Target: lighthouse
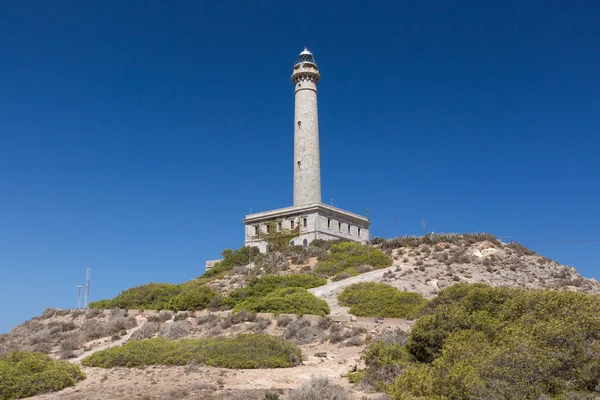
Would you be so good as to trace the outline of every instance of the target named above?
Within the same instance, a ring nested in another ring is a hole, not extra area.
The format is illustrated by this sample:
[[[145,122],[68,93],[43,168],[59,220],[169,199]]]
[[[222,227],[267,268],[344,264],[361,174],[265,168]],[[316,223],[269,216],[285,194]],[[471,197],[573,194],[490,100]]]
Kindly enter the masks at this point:
[[[293,128],[294,140],[293,163],[293,206],[246,215],[243,221],[245,228],[245,245],[258,247],[261,252],[268,252],[269,235],[276,235],[282,232],[289,234],[289,244],[307,246],[315,239],[333,240],[344,239],[366,244],[370,238],[370,221],[364,216],[322,203],[320,167],[319,120],[318,112],[317,89],[321,76],[313,54],[306,47],[299,55],[293,69],[291,77],[294,87],[294,115]]]
[[[305,48],[300,54],[294,68],[291,78],[294,85],[295,102],[294,123],[294,179],[293,202],[294,206],[300,206],[312,203],[321,203],[320,159],[317,90],[317,86],[320,79],[320,74],[312,53]]]

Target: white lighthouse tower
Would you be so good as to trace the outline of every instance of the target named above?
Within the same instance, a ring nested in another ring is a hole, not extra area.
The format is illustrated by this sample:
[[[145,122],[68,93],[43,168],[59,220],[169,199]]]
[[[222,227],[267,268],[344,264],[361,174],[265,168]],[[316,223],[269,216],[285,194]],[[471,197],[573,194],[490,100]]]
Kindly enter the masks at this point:
[[[312,53],[306,47],[300,54],[294,66],[291,78],[294,84],[295,103],[294,122],[294,171],[293,206],[284,208],[247,215],[243,221],[245,225],[245,246],[257,246],[263,252],[268,251],[267,243],[269,235],[284,231],[293,233],[289,244],[307,246],[313,239],[323,239],[327,240],[344,239],[365,243],[370,239],[369,232],[370,222],[366,217],[321,203],[320,155],[317,92],[317,86],[320,80],[320,73]]]
[[[317,87],[320,77],[319,71],[311,52],[305,48],[300,54],[291,78],[295,86],[294,142],[294,206],[301,206],[307,204],[321,202],[320,157],[317,97]]]

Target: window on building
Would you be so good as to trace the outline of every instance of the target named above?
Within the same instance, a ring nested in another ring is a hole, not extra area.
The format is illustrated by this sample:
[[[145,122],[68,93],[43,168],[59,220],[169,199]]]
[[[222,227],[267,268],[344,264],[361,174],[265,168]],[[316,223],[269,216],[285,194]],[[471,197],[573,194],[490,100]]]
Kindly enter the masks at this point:
[[[361,228],[358,228],[357,233],[358,237],[362,236],[361,235]]]
[[[293,230],[295,228],[295,224],[294,220],[291,220],[290,223],[290,228]]]
[[[270,232],[270,225],[266,224],[268,225],[265,225],[265,229],[267,234],[271,233]]]
[[[338,224],[338,229],[340,233],[342,230],[342,224],[340,221]]]
[[[348,234],[351,234],[351,226],[348,224],[347,228]]]
[[[277,233],[278,232],[280,232],[282,227],[281,224],[281,222],[278,222],[276,226]]]
[[[258,236],[259,232],[259,227],[260,226],[256,225],[252,228],[254,228],[254,236]]]
[[[295,244],[296,243],[292,240],[290,243],[291,246],[294,246]]]
[[[307,218],[303,218],[303,227],[305,227],[306,229],[307,225]]]
[[[331,229],[331,219],[328,219],[327,221],[327,225],[328,229]]]
[[[303,239],[303,246],[306,247],[308,246],[308,241],[305,237],[305,239]]]

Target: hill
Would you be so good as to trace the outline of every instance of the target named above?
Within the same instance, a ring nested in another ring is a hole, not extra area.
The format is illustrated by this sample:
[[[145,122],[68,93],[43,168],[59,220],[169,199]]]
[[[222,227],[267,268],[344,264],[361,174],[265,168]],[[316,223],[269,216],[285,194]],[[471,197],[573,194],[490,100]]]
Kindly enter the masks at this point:
[[[411,374],[419,376],[411,363],[409,335],[413,325],[421,326],[427,318],[460,303],[465,295],[483,296],[477,307],[486,305],[490,295],[519,302],[527,298],[519,292],[501,292],[511,287],[529,293],[550,293],[533,295],[532,299],[559,299],[567,304],[579,302],[595,309],[600,285],[596,281],[581,277],[574,268],[562,265],[515,243],[503,243],[489,234],[433,235],[375,240],[370,247],[353,243],[316,241],[306,248],[298,246],[284,247],[267,255],[248,248],[223,251],[224,259],[206,274],[182,284],[154,283],[126,290],[113,299],[96,302],[90,310],[48,310],[0,337],[0,358],[15,350],[39,352],[80,365],[87,379],[56,394],[38,395],[38,399],[158,399],[237,398],[264,399],[268,392],[282,399],[326,398],[324,392],[341,399],[384,399],[381,389],[398,398],[394,388],[408,388],[418,394],[410,381],[394,382],[404,368],[413,368]],[[243,365],[269,366],[259,346],[274,348],[269,338],[280,338],[283,352],[299,345],[299,357],[273,355],[278,369],[235,370],[236,361],[213,352],[205,353],[203,340],[218,340],[211,348],[230,349],[232,345],[218,339],[245,340],[240,334],[260,335],[247,347],[256,348]],[[372,353],[394,351],[389,365],[373,364]],[[191,345],[177,343],[182,339],[199,340],[191,353],[181,351]],[[118,367],[132,364],[134,353],[138,364],[154,364],[143,369]],[[565,317],[558,308],[549,310],[558,324]],[[97,368],[91,359],[101,360],[104,367],[117,360],[114,368]],[[149,338],[158,341],[140,347],[135,344]],[[328,381],[309,380],[316,371]],[[459,297],[451,288],[469,287]],[[312,391],[318,392],[320,397],[297,397]],[[541,382],[537,394],[546,393],[545,382]],[[175,350],[179,354],[177,363],[170,358]],[[152,347],[159,346],[150,354],[140,355]],[[286,314],[317,314],[301,317]],[[568,297],[578,292],[584,297]],[[490,341],[491,350],[498,344]]]

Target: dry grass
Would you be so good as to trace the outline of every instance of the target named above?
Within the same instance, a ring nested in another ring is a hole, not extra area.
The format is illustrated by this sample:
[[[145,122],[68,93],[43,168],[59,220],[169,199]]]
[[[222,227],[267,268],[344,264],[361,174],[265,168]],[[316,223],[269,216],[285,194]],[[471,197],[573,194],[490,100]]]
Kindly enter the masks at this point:
[[[133,332],[129,340],[141,340],[150,338],[154,337],[157,332],[159,331],[160,327],[160,323],[157,322],[147,321],[140,328]]]
[[[326,377],[313,376],[310,381],[303,384],[300,388],[293,391],[290,395],[289,400],[350,400],[351,398],[349,394],[340,386],[331,384]]]
[[[186,336],[190,334],[191,330],[191,326],[188,322],[183,320],[173,321],[170,323],[165,325],[159,335],[165,337],[170,340],[174,340],[179,339]]]

